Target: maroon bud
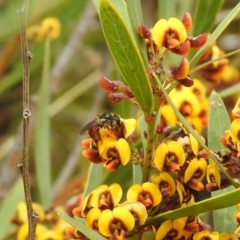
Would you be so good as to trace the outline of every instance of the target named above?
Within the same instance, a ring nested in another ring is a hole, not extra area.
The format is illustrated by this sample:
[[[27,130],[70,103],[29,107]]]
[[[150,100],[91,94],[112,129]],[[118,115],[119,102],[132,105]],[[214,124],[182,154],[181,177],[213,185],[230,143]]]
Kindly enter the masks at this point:
[[[120,81],[112,81],[102,76],[99,79],[99,83],[101,87],[105,90],[109,92],[113,92],[118,91],[124,89],[125,85]]]
[[[188,39],[190,42],[191,47],[194,48],[199,48],[203,46],[206,42],[208,38],[208,34],[204,33],[200,35],[199,36],[190,38],[190,36]]]
[[[124,95],[129,98],[133,98],[134,96],[130,88],[129,87],[125,87],[123,91]]]
[[[163,132],[164,127],[162,123],[161,123],[157,125],[156,127],[156,131],[159,135],[160,134]]]
[[[140,24],[139,27],[139,35],[143,38],[150,38],[151,34],[151,32],[142,24]]]
[[[186,12],[183,17],[182,22],[185,27],[185,28],[187,31],[191,28],[192,24],[192,19],[191,15],[187,12]]]
[[[187,38],[187,40],[181,44],[178,48],[172,49],[170,50],[176,54],[180,55],[184,55],[187,54],[190,49],[191,45],[190,46],[190,42]]]
[[[110,93],[108,94],[108,98],[111,102],[116,103],[117,103],[125,99],[127,99],[127,98],[123,93],[119,92],[113,92],[115,93]]]
[[[180,84],[186,87],[190,87],[193,86],[194,82],[188,75],[187,77],[183,79],[180,81],[179,82]]]

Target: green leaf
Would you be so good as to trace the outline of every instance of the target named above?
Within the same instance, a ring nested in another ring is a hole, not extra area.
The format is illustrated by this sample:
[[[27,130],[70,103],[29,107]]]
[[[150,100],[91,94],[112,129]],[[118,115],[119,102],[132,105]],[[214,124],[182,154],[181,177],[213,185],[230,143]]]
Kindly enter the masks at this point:
[[[51,199],[50,200],[51,192],[51,175],[50,152],[50,148],[51,144],[50,137],[50,118],[48,112],[50,94],[49,91],[49,80],[50,58],[50,40],[46,38],[45,47],[44,62],[42,79],[39,94],[38,105],[36,114],[35,131],[35,163],[37,183],[38,185],[41,202],[42,205],[46,207],[50,205]]]
[[[221,98],[225,98],[231,96],[240,92],[240,83],[236,83],[238,84],[234,84],[234,85],[222,90],[219,92],[218,93]]]
[[[149,116],[152,111],[152,107],[153,103],[152,94],[144,63],[132,33],[132,29],[129,29],[128,21],[125,21],[124,16],[122,16],[120,11],[107,0],[101,0],[99,10],[100,18],[103,30],[107,43],[119,69],[124,79],[125,84],[129,85],[134,95],[142,109],[144,113],[144,115]]]
[[[86,181],[86,185],[84,191],[84,196],[86,196],[92,191],[100,185],[102,181],[103,169],[103,168],[102,164],[95,164],[91,163],[90,166],[88,173],[88,176]]]
[[[126,1],[126,4],[129,17],[131,25],[135,39],[137,45],[139,49],[143,60],[144,60],[145,64],[145,66],[148,66],[147,54],[145,42],[140,36],[138,33],[139,25],[144,22],[142,14],[141,1],[137,0],[133,0],[129,1]]]
[[[133,165],[135,164],[132,165],[133,169],[133,184],[142,184],[142,167],[139,165]]]
[[[184,207],[158,215],[149,220],[146,224],[142,225],[141,228],[151,225],[158,224],[166,220],[173,219],[181,218],[182,217],[189,216],[206,212],[224,208],[238,204],[240,201],[240,189],[237,189],[225,194],[221,194],[220,196],[213,197],[209,199],[196,203],[186,207]],[[223,218],[221,215],[221,219],[223,222]],[[232,216],[230,219],[234,218]],[[229,220],[229,218],[225,220]]]
[[[224,134],[224,132],[230,128],[231,121],[230,121],[228,113],[222,100],[217,93],[213,91],[210,97],[210,108],[208,130],[208,147],[213,150],[220,151],[226,148],[222,145],[220,139]],[[235,206],[232,207],[221,209],[213,212],[213,222],[215,231],[224,231],[233,232],[236,227],[229,219],[232,219],[236,210]],[[221,195],[229,192],[235,188],[232,186],[219,191],[215,191],[211,193],[213,197]]]
[[[0,217],[1,221],[0,228],[0,239],[4,239],[4,236],[9,233],[9,230],[13,229],[10,223],[10,219],[14,216],[17,204],[22,201],[24,200],[24,194],[23,183],[21,178],[19,178],[14,184],[11,189],[6,196],[1,204],[0,209]]]
[[[58,213],[60,217],[64,219],[67,222],[75,228],[79,230],[82,234],[90,239],[99,240],[106,240],[106,238],[102,236],[95,231],[87,227],[86,226],[83,220],[86,220],[84,219],[76,219],[72,218],[67,215],[63,213]]]
[[[222,146],[220,139],[222,138],[220,137],[224,135],[224,132],[230,128],[231,121],[230,121],[228,113],[225,107],[224,103],[218,94],[214,91],[213,91],[210,97],[210,104],[209,109],[210,109],[209,113],[208,130],[208,147],[212,150],[220,151],[226,148],[223,144]]]
[[[197,36],[203,33],[206,33],[211,32],[212,26],[213,28],[215,18],[218,12],[221,7],[223,1],[221,0],[198,0],[195,9],[193,23],[193,36]]]
[[[226,28],[231,22],[238,13],[239,13],[240,9],[240,4],[239,2],[225,18],[217,27],[210,36],[208,40],[204,46],[200,48],[191,60],[190,62],[190,66],[192,66],[196,64],[196,63],[206,50],[210,47]]]
[[[163,0],[159,0],[158,3],[158,10],[159,14],[158,14],[161,19],[163,19],[161,18],[167,19],[171,17],[175,17],[176,15],[176,0],[167,0],[169,1]]]

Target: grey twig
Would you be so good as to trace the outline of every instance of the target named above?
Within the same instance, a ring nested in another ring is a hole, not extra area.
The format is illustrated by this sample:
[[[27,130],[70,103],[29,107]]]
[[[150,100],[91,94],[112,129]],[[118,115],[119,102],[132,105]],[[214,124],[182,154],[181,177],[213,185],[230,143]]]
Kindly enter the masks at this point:
[[[27,24],[28,0],[24,0],[23,6],[18,12],[20,23],[21,48],[22,50],[23,72],[23,147],[22,145],[23,151],[23,162],[18,165],[22,175],[26,202],[28,218],[28,240],[34,240],[35,233],[36,229],[36,224],[38,216],[34,211],[32,206],[31,193],[29,177],[29,149],[28,151],[29,145],[29,123],[31,115],[29,108],[29,88],[30,64],[30,60],[32,56],[28,49],[28,43],[26,34]]]

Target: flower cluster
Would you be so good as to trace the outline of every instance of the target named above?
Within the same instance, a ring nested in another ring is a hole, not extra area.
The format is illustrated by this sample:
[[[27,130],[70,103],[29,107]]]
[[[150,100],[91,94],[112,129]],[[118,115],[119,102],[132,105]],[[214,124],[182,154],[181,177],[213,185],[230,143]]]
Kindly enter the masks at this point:
[[[227,70],[228,64],[228,59],[226,58],[221,58],[222,57],[225,53],[215,44],[213,44],[204,54],[200,59],[198,64],[202,64],[209,61],[214,61],[210,64],[200,69],[199,72],[203,78],[216,84],[221,82],[221,77],[226,70]],[[220,59],[217,61],[214,60],[218,59],[219,57]]]
[[[169,211],[195,205],[194,193],[205,189],[210,192],[219,189],[227,188],[231,183],[225,175],[229,175],[233,178],[239,178],[240,170],[240,99],[233,110],[234,119],[230,128],[221,139],[223,144],[227,149],[222,153],[208,150],[200,145],[196,138],[206,142],[203,136],[199,135],[207,124],[208,104],[205,87],[199,79],[191,79],[189,75],[189,62],[185,56],[191,48],[200,48],[207,41],[208,35],[202,34],[196,37],[188,37],[187,33],[191,27],[192,23],[190,14],[186,13],[181,21],[175,18],[161,19],[149,31],[142,23],[139,28],[140,36],[145,39],[149,64],[148,75],[154,101],[151,116],[144,116],[148,130],[141,135],[145,149],[135,149],[132,153],[128,141],[136,126],[136,119],[124,119],[114,113],[103,113],[84,127],[81,133],[88,131],[90,138],[82,140],[83,156],[96,164],[102,163],[105,168],[110,171],[115,171],[120,164],[125,165],[131,160],[142,168],[142,183],[133,184],[124,192],[122,187],[117,183],[109,185],[101,185],[86,196],[81,204],[73,209],[72,214],[76,219],[83,218],[87,226],[107,239],[116,240],[124,240],[130,238],[145,239],[144,234],[153,234],[157,240],[170,239],[187,239],[191,240],[210,239],[237,239],[238,229],[234,234],[214,232],[210,225],[201,221],[197,215],[193,215],[171,219],[166,218],[158,222],[153,220]],[[137,105],[137,100],[128,86],[120,81],[112,81],[104,77],[100,77],[99,82],[101,87],[109,93],[108,98],[115,103],[127,99]],[[166,52],[180,55],[182,61],[178,67],[173,67],[167,72],[163,69]],[[167,98],[163,88],[168,92],[171,100],[187,121],[193,125],[192,131],[186,129],[182,123],[178,122],[177,116],[166,101]],[[221,52],[216,49],[214,44],[199,61],[202,62],[222,56]],[[202,68],[206,78],[215,77],[214,72],[220,72],[228,63],[223,59],[217,64],[208,65],[208,69],[214,66],[213,75],[207,75],[207,68]],[[67,231],[68,236],[75,239],[88,239],[77,229],[70,227]],[[209,163],[211,153],[215,155],[223,167],[216,162]],[[160,124],[155,123],[159,106],[161,114]],[[235,219],[239,224],[239,213],[235,213]]]
[[[186,13],[181,22],[178,18],[161,19],[155,24],[151,30],[146,29],[144,25],[140,25],[139,30],[140,35],[144,38],[146,38],[146,42],[149,64],[150,62],[151,68],[149,74],[150,78],[152,76],[152,72],[156,73],[161,74],[165,73],[162,68],[162,63],[165,53],[169,50],[175,54],[183,56],[187,54],[191,48],[199,48],[203,46],[207,39],[207,34],[202,34],[196,37],[188,37],[186,32],[190,30],[192,23],[192,19],[190,14]],[[187,58],[183,57],[181,62],[178,67],[172,67],[169,71],[168,76],[173,79],[178,80],[182,85],[189,86],[193,85],[193,82],[188,75],[189,75],[189,64]]]
[[[49,17],[44,19],[43,19],[40,25],[34,25],[28,28],[27,31],[27,36],[29,40],[37,41],[41,41],[46,38],[53,40],[57,39],[59,37],[61,29],[61,27],[60,23],[58,19],[53,17]]]
[[[207,125],[208,107],[208,101],[206,95],[206,89],[202,82],[198,79],[194,79],[194,85],[190,87],[185,87],[181,85],[171,91],[169,95],[175,105],[188,122],[190,122],[199,133],[201,133],[203,128]],[[176,115],[169,104],[165,103],[161,106],[161,121],[164,127],[169,126],[175,126],[177,121]]]
[[[50,240],[48,239],[57,240],[64,240],[65,238],[65,231],[68,226],[69,228],[69,224],[59,217],[56,213],[56,209],[48,210],[50,211],[45,211],[41,205],[37,203],[33,203],[33,209],[37,212],[39,216],[37,225],[36,230],[35,239],[38,240]],[[19,240],[23,240],[27,239],[28,235],[28,224],[26,204],[25,202],[21,202],[17,205],[16,209],[16,213],[15,216],[11,220],[12,223],[18,226],[18,229],[16,233],[16,239]],[[59,207],[58,211],[63,211],[63,209]]]
[[[232,111],[233,120],[231,124],[230,129],[225,132],[224,136],[222,136],[221,140],[222,144],[228,149],[225,149],[224,153],[219,152],[218,154],[219,160],[230,176],[234,178],[239,178],[240,174],[240,118],[240,97]],[[225,188],[231,184],[229,180],[226,176],[219,172],[218,168],[217,168],[216,164],[212,163],[208,168],[208,182],[207,189],[210,191],[217,190],[221,188]]]
[[[129,162],[131,153],[129,145],[126,140],[134,130],[136,126],[136,119],[121,119],[118,115],[110,113],[104,113],[99,116],[92,122],[86,126],[86,128],[91,138],[86,139],[82,141],[82,146],[85,150],[82,152],[83,156],[89,160],[94,163],[103,163],[103,166],[110,171],[115,171],[120,164],[125,165]]]

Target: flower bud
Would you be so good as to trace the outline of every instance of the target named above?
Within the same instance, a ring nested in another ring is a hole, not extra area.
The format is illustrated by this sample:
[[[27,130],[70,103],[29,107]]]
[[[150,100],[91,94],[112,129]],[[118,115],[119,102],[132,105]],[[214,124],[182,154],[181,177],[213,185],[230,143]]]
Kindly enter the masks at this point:
[[[139,27],[139,35],[143,38],[149,38],[151,36],[151,32],[142,24],[140,24]]]
[[[179,67],[175,67],[171,69],[171,74],[173,78],[177,80],[181,80],[187,77],[187,76],[189,72],[189,63],[187,59],[188,58],[183,58],[181,63]]]
[[[109,92],[113,92],[117,91],[122,88],[126,86],[120,81],[112,81],[108,79],[105,77],[101,76],[99,79],[99,83],[101,87],[105,90]]]
[[[183,17],[182,22],[185,27],[185,28],[187,31],[191,28],[192,24],[192,19],[191,15],[187,12],[186,12]]]
[[[208,34],[204,33],[196,37],[190,38],[188,38],[189,41],[192,48],[199,48],[203,46],[206,42],[208,38]]]
[[[111,102],[116,103],[117,103],[125,99],[127,99],[127,98],[123,93],[119,92],[115,92],[113,93],[109,93],[108,98]]]
[[[191,45],[190,46],[190,42],[187,38],[187,40],[181,44],[178,48],[172,49],[170,50],[176,54],[180,55],[184,55],[187,54],[190,49]]]

